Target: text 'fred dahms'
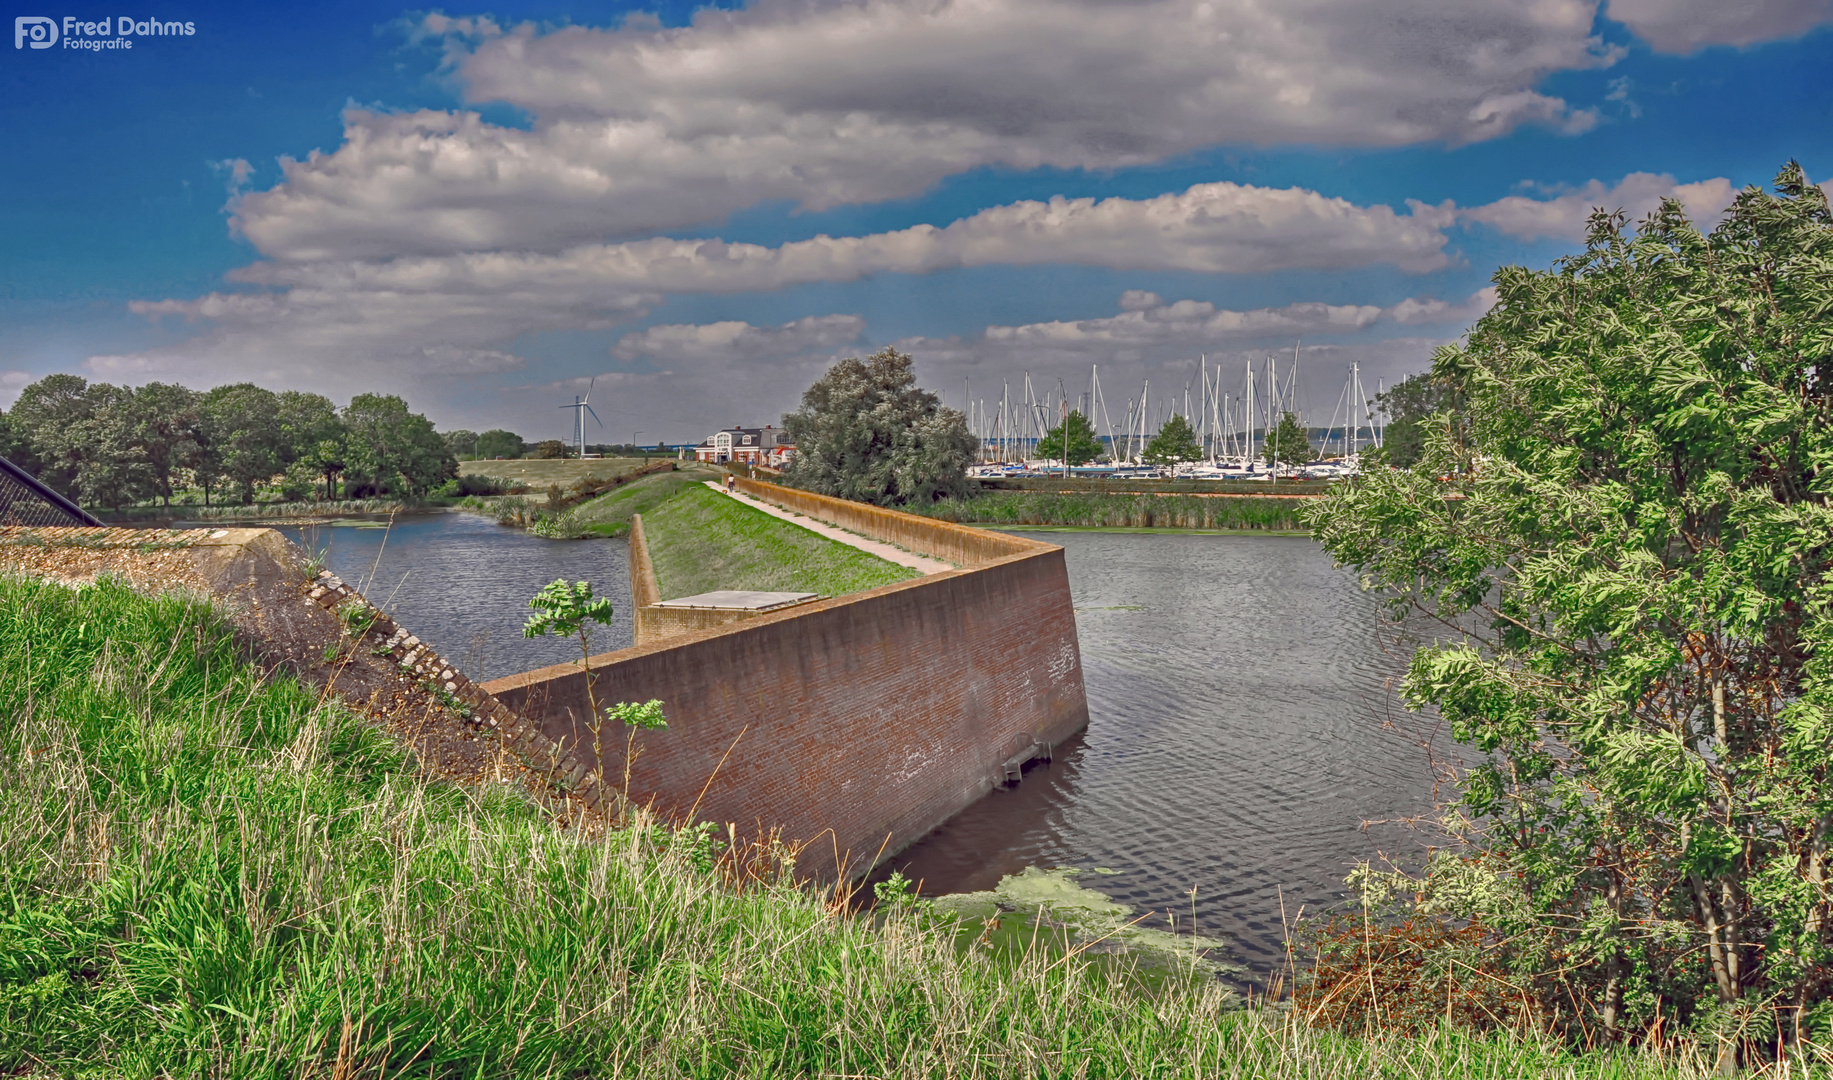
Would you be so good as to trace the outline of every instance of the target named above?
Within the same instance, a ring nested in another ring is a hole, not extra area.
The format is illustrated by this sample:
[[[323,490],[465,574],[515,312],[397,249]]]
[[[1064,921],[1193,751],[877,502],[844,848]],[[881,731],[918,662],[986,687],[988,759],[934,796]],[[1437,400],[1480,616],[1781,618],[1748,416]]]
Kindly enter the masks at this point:
[[[43,16],[20,16],[15,19],[15,49],[46,49],[61,45],[64,49],[95,50],[132,48],[136,37],[192,36],[197,32],[193,22],[165,21],[157,19],[138,19],[128,16],[90,20],[67,16],[59,20]]]

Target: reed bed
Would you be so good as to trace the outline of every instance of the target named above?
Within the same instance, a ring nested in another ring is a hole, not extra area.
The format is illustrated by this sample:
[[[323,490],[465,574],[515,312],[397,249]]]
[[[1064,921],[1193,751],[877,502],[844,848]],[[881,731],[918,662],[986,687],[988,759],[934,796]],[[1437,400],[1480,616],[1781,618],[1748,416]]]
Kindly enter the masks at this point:
[[[249,520],[398,513],[411,507],[399,499],[354,499],[331,501],[259,502],[248,505],[136,507],[106,514],[117,520],[172,519],[211,521]]]
[[[666,829],[642,818],[616,828],[557,825],[534,800],[505,782],[467,789],[417,775],[410,757],[357,717],[239,659],[230,629],[208,605],[179,597],[147,598],[111,581],[81,589],[0,577],[0,1073],[34,1075],[156,1076],[713,1077],[741,1076],[1014,1077],[1694,1077],[1701,1064],[1636,1054],[1576,1059],[1542,1043],[1438,1031],[1410,1040],[1355,1040],[1307,1029],[1282,1012],[1230,1010],[1231,996],[1210,979],[1174,980],[1156,991],[1060,948],[990,957],[907,903],[878,918],[856,916],[840,897],[795,886],[788,852],[764,840],[732,853],[711,828]]]
[[[1017,526],[1119,527],[1242,530],[1304,531],[1301,512],[1307,502],[1297,499],[1077,492],[1021,491],[994,491],[963,499],[944,499],[931,504],[900,507],[909,512],[956,522]]]

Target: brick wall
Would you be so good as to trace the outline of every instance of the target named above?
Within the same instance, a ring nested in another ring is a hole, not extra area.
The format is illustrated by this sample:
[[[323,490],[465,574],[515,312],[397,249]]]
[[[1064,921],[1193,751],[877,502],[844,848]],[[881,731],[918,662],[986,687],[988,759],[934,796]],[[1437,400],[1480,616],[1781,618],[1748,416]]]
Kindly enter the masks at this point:
[[[875,857],[907,846],[991,789],[1007,760],[1036,744],[1055,745],[1087,724],[1087,710],[1066,569],[1060,547],[863,506],[865,514],[835,523],[887,539],[904,538],[908,548],[971,566],[759,616],[751,620],[592,658],[594,689],[599,702],[663,699],[669,730],[639,733],[630,775],[630,795],[672,813],[752,829],[779,827],[787,838],[809,844],[798,865],[811,873],[862,872]],[[586,715],[583,671],[562,665],[490,682],[484,688],[584,759],[597,762],[607,782],[622,784],[627,732],[616,724],[595,732]],[[834,521],[833,508],[773,485],[740,482],[760,497]]]

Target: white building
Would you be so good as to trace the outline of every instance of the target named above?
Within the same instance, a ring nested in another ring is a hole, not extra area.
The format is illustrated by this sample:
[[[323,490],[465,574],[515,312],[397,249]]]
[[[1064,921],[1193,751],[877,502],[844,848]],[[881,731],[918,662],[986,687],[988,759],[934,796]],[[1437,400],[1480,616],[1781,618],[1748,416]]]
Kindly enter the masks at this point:
[[[786,431],[766,425],[762,428],[735,428],[719,430],[693,449],[697,461],[713,463],[741,463],[779,468],[793,456],[794,448]]]

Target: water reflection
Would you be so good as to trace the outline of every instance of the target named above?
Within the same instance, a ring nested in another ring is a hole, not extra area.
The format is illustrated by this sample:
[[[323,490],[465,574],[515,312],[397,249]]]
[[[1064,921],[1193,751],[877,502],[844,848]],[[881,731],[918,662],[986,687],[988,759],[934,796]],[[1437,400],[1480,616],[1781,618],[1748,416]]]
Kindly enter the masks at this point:
[[[1381,630],[1374,602],[1312,542],[1304,538],[1056,533],[1039,536],[1066,548],[1091,714],[1089,731],[1010,790],[992,793],[890,863],[931,893],[980,890],[1027,866],[1107,867],[1122,873],[1081,880],[1140,911],[1174,909],[1185,926],[1193,907],[1200,930],[1231,938],[1240,961],[1264,973],[1283,961],[1282,899],[1287,916],[1340,901],[1347,869],[1383,850],[1416,857],[1424,837],[1393,827],[1364,830],[1363,822],[1424,813],[1433,805],[1433,774],[1414,722],[1401,714],[1388,683],[1405,668],[1391,632]]]
[[[367,597],[475,679],[489,679],[580,658],[576,639],[521,637],[521,627],[529,614],[526,600],[555,578],[590,581],[597,595],[612,598],[615,622],[597,630],[591,642],[594,654],[631,646],[633,637],[626,543],[623,539],[545,540],[467,512],[404,515],[370,522],[282,528],[293,539],[309,549],[328,548],[327,566],[345,580],[362,588]]]

